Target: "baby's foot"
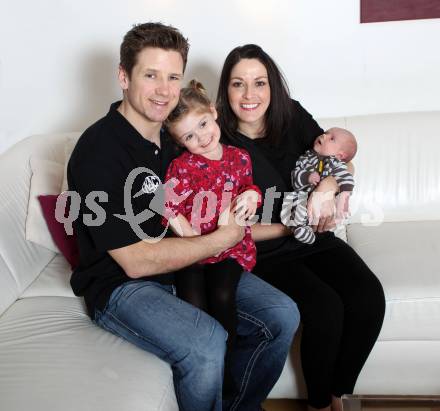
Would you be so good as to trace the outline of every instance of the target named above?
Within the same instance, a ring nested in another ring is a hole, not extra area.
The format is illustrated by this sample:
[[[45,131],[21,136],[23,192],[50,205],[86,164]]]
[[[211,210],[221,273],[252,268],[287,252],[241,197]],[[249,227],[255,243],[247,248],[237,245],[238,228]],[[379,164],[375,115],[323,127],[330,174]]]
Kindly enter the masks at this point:
[[[309,226],[301,226],[294,229],[293,233],[295,238],[299,241],[306,244],[313,244],[315,240],[315,235],[312,228]]]

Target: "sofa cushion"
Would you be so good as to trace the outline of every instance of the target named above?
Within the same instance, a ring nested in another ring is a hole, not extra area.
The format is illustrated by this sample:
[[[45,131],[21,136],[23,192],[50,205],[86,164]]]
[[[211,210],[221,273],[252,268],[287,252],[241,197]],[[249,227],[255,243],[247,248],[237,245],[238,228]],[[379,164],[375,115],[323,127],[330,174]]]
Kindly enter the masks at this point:
[[[28,198],[28,211],[26,221],[26,239],[55,252],[60,252],[47,228],[38,199],[38,195],[58,194],[67,189],[66,169],[68,160],[75,145],[79,137],[79,133],[66,133],[59,135],[37,136],[32,137],[33,141],[39,139],[40,144],[36,146],[34,152],[28,153],[29,161],[32,173]],[[45,143],[43,139],[47,140]]]
[[[47,226],[38,196],[43,195],[55,195],[60,193],[62,182],[64,169],[63,164],[58,163],[53,161],[32,156],[30,162],[32,173],[29,196],[28,209],[26,221],[26,239],[51,250],[55,252],[60,252],[52,237]]]
[[[439,233],[440,229],[440,221],[421,221],[417,222],[384,223],[375,227],[370,227],[359,224],[350,224],[347,228],[348,243],[354,248],[379,278],[384,288],[387,304],[385,319],[379,340],[383,341],[400,340],[440,340],[440,289],[438,257],[440,253]]]
[[[34,411],[60,410],[67,411],[106,411],[110,410],[127,411],[143,411],[148,410],[177,411],[172,375],[169,365],[152,355],[94,325],[86,315],[82,301],[76,298],[62,297],[38,297],[17,300],[0,319],[0,400],[2,409],[10,411],[20,411],[30,409]]]
[[[75,234],[69,235],[65,232],[64,224],[58,221],[55,216],[56,206],[59,195],[39,195],[38,197],[42,210],[43,215],[52,238],[58,249],[70,264],[72,269],[78,266],[79,260],[79,252]],[[64,211],[64,216],[69,213],[69,208],[67,205]]]
[[[356,384],[354,394],[394,395],[419,395],[423,396],[432,395],[438,395],[440,386],[439,381],[440,347],[440,341],[425,341],[417,340],[413,341],[377,341],[368,359],[361,372]],[[396,408],[372,408],[370,410],[409,411],[435,410],[435,408],[404,407]]]

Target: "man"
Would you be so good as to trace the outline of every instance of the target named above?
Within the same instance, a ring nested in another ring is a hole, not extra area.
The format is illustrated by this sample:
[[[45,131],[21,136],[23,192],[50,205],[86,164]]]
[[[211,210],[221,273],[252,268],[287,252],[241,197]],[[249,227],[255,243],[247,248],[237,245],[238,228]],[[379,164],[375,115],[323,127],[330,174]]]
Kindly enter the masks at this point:
[[[190,238],[164,238],[160,213],[152,212],[167,168],[175,154],[170,140],[161,125],[177,104],[189,47],[186,39],[175,28],[158,23],[148,23],[136,26],[125,35],[120,52],[119,82],[123,92],[123,100],[112,105],[108,114],[85,131],[77,143],[68,165],[69,189],[78,192],[81,198],[79,217],[75,223],[81,262],[72,275],[71,282],[75,294],[84,296],[90,316],[99,326],[124,338],[141,348],[158,356],[171,365],[179,408],[184,411],[241,410],[257,411],[281,372],[298,320],[296,306],[288,297],[249,273],[243,273],[237,292],[238,326],[238,341],[232,353],[232,370],[237,390],[222,400],[222,377],[227,335],[219,323],[207,314],[177,298],[173,284],[173,272],[232,247],[244,236],[244,230],[229,213],[224,216],[227,223],[208,235]]]

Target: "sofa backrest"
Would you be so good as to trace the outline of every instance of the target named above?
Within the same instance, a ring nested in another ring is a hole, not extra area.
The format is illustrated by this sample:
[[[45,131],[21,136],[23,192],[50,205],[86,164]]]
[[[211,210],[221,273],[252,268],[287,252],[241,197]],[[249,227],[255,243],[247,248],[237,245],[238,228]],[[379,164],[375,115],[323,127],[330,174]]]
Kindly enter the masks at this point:
[[[440,162],[438,156],[440,149],[440,112],[422,112],[383,114],[320,120],[320,124],[325,128],[336,126],[347,128],[355,134],[358,142],[358,152],[353,161],[355,168],[355,189],[351,203],[351,222],[369,225],[378,225],[383,222],[402,221],[425,221],[440,220]]]
[[[30,158],[48,159],[64,164],[64,148],[66,140],[73,134],[67,132],[65,134],[32,136],[16,144],[8,150],[0,155],[0,306],[0,314],[4,312],[36,278],[45,266],[51,261],[55,254],[54,252],[25,239],[25,228],[29,199],[30,185],[32,174],[30,163]]]

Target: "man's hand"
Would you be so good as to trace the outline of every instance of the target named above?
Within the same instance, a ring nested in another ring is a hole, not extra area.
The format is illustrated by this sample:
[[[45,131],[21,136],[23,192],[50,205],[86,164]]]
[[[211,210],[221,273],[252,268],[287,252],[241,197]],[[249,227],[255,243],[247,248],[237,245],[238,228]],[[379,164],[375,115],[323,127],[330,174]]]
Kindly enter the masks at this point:
[[[309,184],[311,184],[315,186],[320,182],[320,177],[319,173],[315,171],[316,172],[313,172],[309,175],[308,180]]]
[[[242,193],[236,197],[232,203],[232,210],[236,215],[238,217],[244,220],[248,220],[254,216],[256,212],[260,195],[257,191],[253,190],[247,190]]]
[[[217,232],[221,234],[224,241],[224,251],[232,247],[240,241],[242,240],[245,234],[245,223],[244,219],[232,212],[231,206],[222,211],[220,215],[219,215]]]

